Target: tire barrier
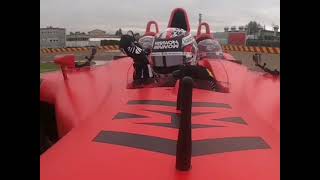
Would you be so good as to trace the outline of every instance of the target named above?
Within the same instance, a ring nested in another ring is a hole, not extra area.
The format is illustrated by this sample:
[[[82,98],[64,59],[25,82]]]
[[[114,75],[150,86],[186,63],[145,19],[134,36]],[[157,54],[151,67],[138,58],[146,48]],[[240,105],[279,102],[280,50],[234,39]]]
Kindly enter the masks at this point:
[[[228,52],[229,51],[251,52],[257,53],[276,54],[280,54],[280,48],[274,47],[265,47],[249,46],[229,45],[223,45],[222,47],[224,51]],[[48,48],[40,49],[40,52],[44,54],[51,54],[55,53],[59,54],[59,53],[78,52],[82,52],[89,51],[92,49],[89,47],[79,47],[75,48]],[[103,46],[97,47],[97,50],[100,51],[105,51],[109,52],[116,51],[118,52],[119,50],[119,46],[117,45],[110,45],[106,46]]]
[[[44,54],[51,54],[55,53],[59,54],[60,53],[77,52],[82,52],[91,51],[92,48],[90,47],[76,47],[72,48],[46,48],[40,49],[40,52]],[[115,51],[119,51],[119,46],[117,45],[109,45],[107,46],[101,46],[97,47],[97,50],[100,51],[106,51],[110,52]]]
[[[251,52],[258,53],[275,54],[280,54],[280,48],[274,47],[263,47],[251,46],[247,46],[231,45],[225,45],[221,47],[225,50],[223,51],[234,51]]]

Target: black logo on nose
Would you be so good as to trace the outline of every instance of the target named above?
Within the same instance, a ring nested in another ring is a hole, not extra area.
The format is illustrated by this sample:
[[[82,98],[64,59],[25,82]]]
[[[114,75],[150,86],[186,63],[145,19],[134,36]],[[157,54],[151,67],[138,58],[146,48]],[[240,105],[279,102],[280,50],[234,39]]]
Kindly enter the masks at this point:
[[[158,137],[139,134],[135,134],[126,132],[106,131],[102,131],[94,138],[93,142],[105,143],[140,149],[176,156],[176,140],[169,139]],[[219,138],[196,140],[192,140],[192,156],[197,156],[220,153],[248,150],[268,149],[272,148],[260,137],[222,137],[224,138]],[[132,123],[150,126],[159,127],[178,129],[181,119],[181,113],[155,110],[144,110],[146,111],[158,114],[170,116],[172,120],[168,123],[158,122],[134,122]],[[171,101],[149,100],[135,100],[128,102],[128,105],[150,105],[176,107],[176,103]],[[135,114],[124,112],[118,112],[113,118],[113,120],[132,120],[130,119],[139,120],[151,118],[145,115]],[[225,124],[237,124],[246,126],[248,125],[246,121],[240,117],[223,117],[225,118],[209,119],[214,122],[221,122]],[[207,102],[192,102],[193,107],[209,107],[231,109],[231,107],[227,104]],[[191,127],[192,129],[211,128],[224,128],[229,126],[223,125],[202,124],[194,122]],[[192,117],[200,116],[204,115],[213,114],[216,112],[192,112]]]

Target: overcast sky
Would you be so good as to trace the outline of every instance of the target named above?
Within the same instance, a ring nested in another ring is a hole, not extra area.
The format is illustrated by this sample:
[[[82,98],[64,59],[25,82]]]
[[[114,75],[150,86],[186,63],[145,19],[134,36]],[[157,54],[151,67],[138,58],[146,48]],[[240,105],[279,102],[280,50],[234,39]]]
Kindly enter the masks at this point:
[[[180,7],[184,8],[187,12],[189,17],[192,31],[196,31],[198,20],[198,14],[202,13],[202,20],[209,23],[211,30],[215,32],[222,31],[225,26],[237,26],[247,24],[250,20],[254,20],[266,26],[266,28],[271,30],[272,24],[276,24],[280,26],[280,0],[40,0],[40,27],[52,26],[57,27],[63,27],[67,29],[67,32],[74,31],[82,31],[86,32],[95,29],[99,29],[107,31],[107,33],[113,33],[120,27],[125,31],[132,29],[137,32],[144,32],[146,25],[149,20],[153,20],[157,21],[161,32],[167,26],[171,11],[175,8]]]

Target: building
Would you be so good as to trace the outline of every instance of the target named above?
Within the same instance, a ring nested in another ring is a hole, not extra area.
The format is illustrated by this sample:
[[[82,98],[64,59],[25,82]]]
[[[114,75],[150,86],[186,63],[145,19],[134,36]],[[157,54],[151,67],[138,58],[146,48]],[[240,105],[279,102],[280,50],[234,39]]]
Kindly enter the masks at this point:
[[[273,30],[266,30],[264,27],[260,26],[258,28],[258,32],[254,34],[249,34],[248,31],[248,26],[239,26],[237,30],[236,26],[232,26],[231,28],[227,27],[224,28],[224,32],[217,32],[213,33],[214,38],[218,40],[222,46],[228,44],[233,45],[260,45],[276,47],[279,46],[280,42],[280,37],[279,26],[275,26],[274,25]]]
[[[213,37],[218,40],[221,45],[228,45],[226,44],[235,45],[245,45],[246,43],[246,35],[245,28],[244,26],[240,26],[237,30],[236,26],[232,26],[231,28],[227,27],[224,28],[224,32],[217,32],[213,33]]]
[[[91,38],[101,38],[106,37],[106,31],[101,30],[97,29],[91,31],[89,31],[88,34],[90,37]]]
[[[273,27],[273,30],[267,30],[263,29],[260,31],[259,32],[259,39],[266,40],[280,40],[280,38],[279,25],[278,27],[277,25]]]
[[[62,48],[66,46],[66,29],[64,28],[55,28],[50,26],[46,28],[40,28],[40,48]]]
[[[87,34],[83,32],[74,32],[76,33],[70,32],[70,34],[66,36],[66,47],[83,47],[90,46],[89,44],[89,40],[90,36]]]
[[[102,38],[90,38],[89,41],[89,45],[92,46],[103,46],[110,41],[120,41],[120,37],[111,35],[107,35],[106,37]]]
[[[258,37],[259,39],[268,40],[280,40],[280,32],[276,32],[269,30],[261,30],[259,33]]]
[[[245,46],[246,44],[246,33],[244,32],[229,32],[228,39],[228,44],[231,45],[240,45]]]

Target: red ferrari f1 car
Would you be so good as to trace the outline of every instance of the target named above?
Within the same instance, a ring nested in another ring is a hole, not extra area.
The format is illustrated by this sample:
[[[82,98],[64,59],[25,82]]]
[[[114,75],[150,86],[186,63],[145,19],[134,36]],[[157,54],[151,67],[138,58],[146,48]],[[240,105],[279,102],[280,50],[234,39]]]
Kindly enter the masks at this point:
[[[137,86],[132,85],[134,70],[131,57],[123,57],[101,66],[76,67],[74,55],[68,55],[55,59],[63,70],[44,75],[40,82],[40,103],[41,107],[40,122],[40,179],[45,180],[86,180],[90,179],[97,180],[115,179],[120,180],[135,179],[162,180],[166,179],[177,180],[210,180],[214,179],[221,180],[276,180],[280,179],[280,79],[273,76],[265,76],[259,72],[250,71],[229,54],[223,52],[219,42],[211,35],[208,23],[201,24],[195,37],[191,35],[188,16],[184,9],[178,8],[173,10],[166,30],[159,32],[156,22],[148,23],[146,33],[139,41],[144,48],[149,48],[151,52],[148,58],[154,74],[148,83]],[[217,88],[211,88],[211,84],[192,73],[176,78],[173,74],[179,70],[177,67],[187,62],[196,66],[204,67],[215,80]],[[152,33],[150,26],[154,23],[156,31]],[[205,33],[201,33],[202,26],[206,28]]]

